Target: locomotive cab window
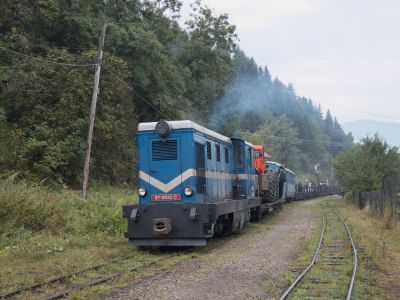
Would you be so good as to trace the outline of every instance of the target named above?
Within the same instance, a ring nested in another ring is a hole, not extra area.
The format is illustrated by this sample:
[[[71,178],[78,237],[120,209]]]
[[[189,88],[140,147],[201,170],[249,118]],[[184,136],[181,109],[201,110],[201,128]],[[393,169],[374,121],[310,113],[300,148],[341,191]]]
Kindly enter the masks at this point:
[[[207,159],[211,160],[212,159],[211,146],[211,142],[206,142],[207,158]]]
[[[220,145],[216,144],[215,146],[216,152],[216,160],[219,161],[221,160]]]
[[[243,168],[244,164],[244,159],[243,161],[244,156],[244,152],[243,145],[239,144],[234,144],[233,149],[234,147],[234,164],[235,168]]]
[[[253,160],[252,159],[252,148],[248,148],[247,151],[246,160],[247,158],[247,166],[248,168],[252,168],[253,167],[252,164]]]
[[[226,146],[224,149],[225,161],[225,163],[229,163],[229,154],[228,149]]]

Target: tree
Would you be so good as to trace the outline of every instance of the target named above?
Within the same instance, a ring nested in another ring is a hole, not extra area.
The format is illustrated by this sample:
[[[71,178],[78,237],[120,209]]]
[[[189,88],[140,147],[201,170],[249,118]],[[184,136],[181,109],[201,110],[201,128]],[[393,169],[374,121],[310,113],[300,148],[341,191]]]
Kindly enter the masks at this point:
[[[214,16],[210,8],[206,7],[202,7],[198,0],[193,6],[194,12],[191,19],[187,22],[189,39],[187,43],[182,47],[182,52],[179,57],[179,61],[183,66],[189,70],[186,80],[187,91],[184,96],[195,105],[199,111],[195,114],[191,113],[188,114],[203,123],[207,122],[209,113],[213,106],[213,101],[222,95],[224,88],[232,78],[233,70],[233,63],[231,57],[234,51],[236,44],[237,36],[235,32],[236,28],[229,23],[229,19],[227,14]]]
[[[296,167],[297,162],[298,148],[299,143],[297,129],[292,126],[293,125],[284,115],[270,122],[266,122],[260,126],[258,130],[252,134],[251,133],[243,135],[245,139],[255,144],[265,145],[269,154],[271,155],[273,160],[281,163],[287,166]]]
[[[0,166],[2,170],[17,170],[41,178],[48,178],[73,185],[80,181],[81,163],[85,138],[93,71],[90,65],[94,63],[100,24],[105,18],[108,25],[105,53],[93,143],[93,179],[114,183],[128,182],[134,180],[135,156],[134,145],[137,122],[164,119],[191,119],[231,137],[245,131],[254,139],[257,133],[281,137],[264,141],[271,146],[276,160],[284,161],[297,172],[311,173],[315,163],[320,163],[322,174],[328,173],[330,160],[353,142],[352,136],[345,134],[336,120],[327,122],[334,116],[324,118],[319,107],[308,98],[298,97],[293,84],[286,84],[276,77],[273,81],[267,66],[262,67],[237,46],[236,28],[230,22],[227,14],[216,15],[198,1],[193,5],[193,13],[185,28],[180,25],[178,18],[181,3],[177,0],[105,1],[87,0],[34,1],[16,0],[0,1],[0,53],[0,116]],[[68,63],[87,67],[61,66],[50,62]],[[325,122],[330,124],[326,130]]]
[[[391,147],[376,134],[372,137],[367,137],[363,139],[360,145],[341,154],[337,158],[335,164],[335,168],[338,180],[345,189],[347,191],[363,192],[368,191],[378,190],[382,188],[382,183],[385,178],[392,177],[398,177],[400,174],[400,156],[398,147]]]

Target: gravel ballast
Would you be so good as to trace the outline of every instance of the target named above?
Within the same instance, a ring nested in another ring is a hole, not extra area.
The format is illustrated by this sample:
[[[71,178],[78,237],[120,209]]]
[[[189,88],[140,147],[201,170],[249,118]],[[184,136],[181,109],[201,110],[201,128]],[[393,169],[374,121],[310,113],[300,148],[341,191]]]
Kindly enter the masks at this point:
[[[274,299],[280,296],[282,286],[278,288],[276,284],[282,277],[283,273],[287,268],[291,261],[295,259],[311,236],[312,226],[317,224],[320,216],[313,208],[320,200],[312,200],[292,204],[282,209],[272,218],[254,226],[249,232],[237,236],[218,247],[196,259],[180,263],[174,266],[169,270],[133,283],[126,288],[114,292],[109,296],[113,299],[255,299]]]

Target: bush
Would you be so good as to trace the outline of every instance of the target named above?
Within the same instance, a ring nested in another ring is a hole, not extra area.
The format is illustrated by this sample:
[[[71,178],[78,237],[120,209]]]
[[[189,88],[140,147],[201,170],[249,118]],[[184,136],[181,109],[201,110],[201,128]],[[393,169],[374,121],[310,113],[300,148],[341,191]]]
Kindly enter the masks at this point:
[[[335,168],[337,177],[346,192],[363,192],[381,190],[384,178],[397,177],[400,175],[400,155],[398,147],[391,147],[376,134],[373,138],[367,137],[362,140],[361,144],[339,155],[335,162]]]
[[[125,220],[122,217],[122,206],[127,203],[132,203],[136,201],[134,194],[132,189],[104,188],[92,192],[87,202],[82,199],[79,191],[64,189],[60,191],[55,191],[46,187],[36,186],[25,182],[19,183],[14,183],[13,180],[0,180],[0,205],[2,209],[0,211],[0,234],[14,239],[19,239],[18,236],[26,236],[26,232],[36,235],[44,232],[51,234],[94,235],[100,232],[111,235],[121,235],[126,228]]]
[[[67,210],[61,206],[58,198],[47,190],[32,186],[24,183],[16,185],[10,180],[0,182],[0,222],[3,231],[9,232],[21,227],[33,232],[37,232],[42,230],[46,230],[53,233],[60,231],[65,227]]]
[[[86,226],[89,231],[99,231],[104,232],[110,234],[114,234],[121,235],[126,230],[127,226],[126,220],[122,218],[122,206],[127,202],[120,200],[115,203],[108,206],[103,205],[99,206],[94,202],[89,203],[88,207],[88,211],[90,215],[86,220]]]

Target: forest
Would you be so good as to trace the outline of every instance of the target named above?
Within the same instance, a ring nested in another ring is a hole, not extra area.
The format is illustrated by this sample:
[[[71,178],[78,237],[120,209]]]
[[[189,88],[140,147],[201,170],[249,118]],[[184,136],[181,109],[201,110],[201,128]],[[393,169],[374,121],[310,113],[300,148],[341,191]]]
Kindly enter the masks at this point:
[[[100,29],[104,21],[107,26],[92,149],[91,168],[91,184],[135,185],[136,154],[135,135],[139,122],[160,120],[189,119],[226,135],[245,138],[251,142],[265,144],[272,160],[281,162],[305,179],[315,180],[316,168],[320,181],[331,177],[334,157],[353,146],[353,136],[345,134],[336,118],[328,111],[324,113],[316,102],[297,95],[293,83],[286,84],[277,77],[272,78],[267,66],[260,66],[240,48],[235,25],[231,23],[227,14],[217,14],[197,0],[193,5],[190,17],[184,21],[180,13],[182,3],[177,0],[111,0],[107,1],[87,0],[5,0],[0,3],[0,139],[0,173],[5,177],[15,174],[44,184],[77,187],[81,184],[90,106]]]

